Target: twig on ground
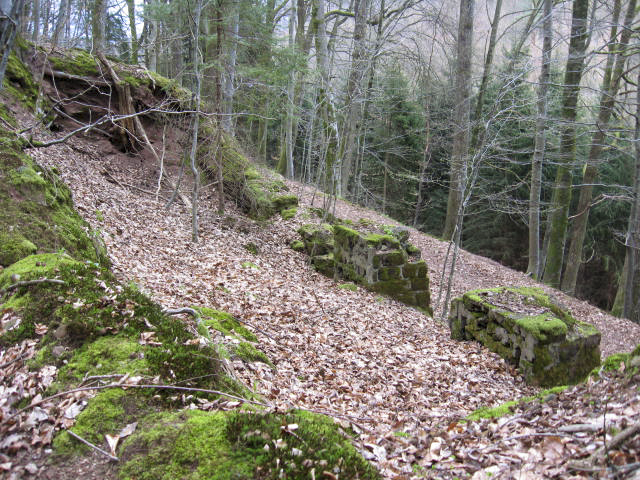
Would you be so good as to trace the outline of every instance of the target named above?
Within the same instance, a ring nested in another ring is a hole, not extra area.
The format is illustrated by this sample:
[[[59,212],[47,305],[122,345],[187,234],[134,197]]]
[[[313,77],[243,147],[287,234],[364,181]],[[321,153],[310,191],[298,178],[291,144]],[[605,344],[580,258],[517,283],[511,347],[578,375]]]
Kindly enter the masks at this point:
[[[117,462],[119,461],[119,459],[97,446],[88,441],[76,434],[70,430],[66,430],[66,432],[74,438],[78,440],[88,446],[101,453],[106,456],[111,460]]]
[[[41,278],[41,279],[25,281],[20,281],[8,286],[4,289],[0,290],[0,293],[7,292],[17,288],[25,286],[29,286],[44,283],[51,283],[55,284],[66,285],[66,282],[58,279]]]
[[[23,353],[19,355],[19,356],[12,360],[0,365],[0,369],[6,368],[7,367],[23,359],[28,356],[28,353]]]

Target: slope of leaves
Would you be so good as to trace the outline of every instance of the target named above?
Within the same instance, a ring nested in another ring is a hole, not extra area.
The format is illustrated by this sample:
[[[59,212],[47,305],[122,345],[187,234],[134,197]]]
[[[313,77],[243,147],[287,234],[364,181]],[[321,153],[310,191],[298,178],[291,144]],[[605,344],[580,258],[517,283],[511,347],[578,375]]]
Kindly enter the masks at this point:
[[[244,218],[229,204],[224,218],[214,213],[215,191],[205,190],[200,209],[201,242],[195,246],[190,240],[189,212],[177,204],[165,211],[161,200],[145,192],[154,182],[153,166],[126,160],[115,154],[105,157],[92,154],[90,146],[73,139],[75,154],[66,145],[37,154],[41,161],[56,164],[73,189],[76,202],[93,228],[102,229],[118,277],[138,284],[164,306],[207,305],[231,312],[257,335],[277,370],[265,365],[234,362],[237,373],[249,385],[280,408],[302,407],[327,412],[349,423],[360,432],[358,447],[388,478],[432,475],[426,470],[436,465],[433,429],[445,427],[479,407],[496,404],[534,393],[505,361],[476,344],[450,341],[447,326],[399,303],[360,289],[346,290],[310,269],[302,255],[287,248],[298,226],[317,218],[303,207],[294,219],[258,223]],[[470,289],[506,285],[531,285],[536,283],[491,261],[462,252],[453,290],[456,295]],[[550,291],[578,317],[595,324],[603,333],[603,353],[629,351],[640,339],[640,328],[621,320],[615,319],[586,304]],[[411,242],[420,247],[430,267],[434,296],[440,284],[439,271],[448,245],[412,230]],[[376,223],[393,224],[389,219],[338,201],[336,215],[358,221],[364,217]],[[487,421],[466,424],[469,445],[475,445],[470,432],[492,434]],[[291,188],[308,208],[313,192],[292,182]],[[491,464],[491,459],[466,464],[455,471],[468,474]],[[439,452],[446,452],[448,439],[441,435]],[[567,448],[561,455],[570,456],[573,450]],[[519,430],[527,425],[511,422]],[[566,409],[574,408],[568,399]],[[575,409],[577,419],[583,411]],[[258,249],[242,247],[251,244]]]

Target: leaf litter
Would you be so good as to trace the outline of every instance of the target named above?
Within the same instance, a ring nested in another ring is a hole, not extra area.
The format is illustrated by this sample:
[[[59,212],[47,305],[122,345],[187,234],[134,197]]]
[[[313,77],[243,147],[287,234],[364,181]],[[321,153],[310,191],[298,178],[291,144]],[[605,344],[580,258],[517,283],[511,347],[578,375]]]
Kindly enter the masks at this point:
[[[215,190],[205,189],[200,201],[200,243],[191,243],[190,212],[178,204],[168,210],[152,196],[124,186],[133,185],[145,189],[154,184],[154,167],[116,153],[109,155],[86,154],[92,150],[84,139],[71,139],[71,144],[33,152],[38,162],[57,167],[72,190],[80,214],[102,233],[119,279],[135,283],[164,307],[205,306],[229,311],[258,336],[259,346],[277,367],[231,359],[238,377],[279,409],[298,407],[326,413],[359,433],[358,446],[365,457],[376,464],[385,478],[564,478],[613,477],[619,472],[638,461],[638,435],[603,455],[596,455],[615,434],[639,422],[638,380],[617,372],[560,393],[542,403],[536,400],[515,406],[513,414],[499,419],[466,422],[461,419],[476,409],[535,394],[513,367],[477,343],[451,341],[447,325],[402,304],[359,288],[353,291],[338,288],[337,283],[313,271],[304,256],[287,248],[300,224],[320,220],[306,212],[315,192],[292,181],[287,184],[302,199],[298,215],[290,221],[255,222],[245,219],[229,201],[224,218],[215,213]],[[3,422],[0,470],[36,474],[42,473],[55,427],[70,426],[74,420],[58,412],[75,412],[88,396],[80,393],[55,405],[40,405],[17,423]],[[1,352],[0,412],[6,420],[20,398],[38,398],[56,371],[29,372],[24,361],[34,353],[35,342],[28,341]],[[609,316],[590,305],[543,287],[570,308],[574,315],[597,326],[603,334],[602,354],[630,351],[640,340],[640,326]],[[538,285],[530,279],[487,259],[462,251],[454,282],[454,296],[478,287]],[[411,242],[420,248],[430,270],[432,296],[436,294],[447,244],[411,229]],[[335,215],[358,222],[362,217],[379,224],[397,224],[389,218],[337,200]],[[83,471],[88,478],[112,478],[113,468],[92,469],[89,461],[74,472]],[[574,433],[560,430],[567,425],[589,425]],[[101,172],[106,170],[122,184],[112,184]],[[246,244],[257,245],[258,255],[247,251]],[[315,193],[315,207],[323,200]],[[152,335],[140,341],[154,342]],[[435,305],[436,318],[442,307]],[[587,459],[584,465],[571,463]]]

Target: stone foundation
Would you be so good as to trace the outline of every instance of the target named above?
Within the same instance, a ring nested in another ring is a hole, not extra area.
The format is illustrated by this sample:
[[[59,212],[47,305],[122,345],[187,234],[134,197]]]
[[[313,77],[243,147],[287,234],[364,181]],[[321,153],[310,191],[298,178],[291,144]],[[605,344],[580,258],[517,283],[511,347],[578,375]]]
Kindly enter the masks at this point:
[[[600,364],[600,333],[593,326],[576,320],[564,309],[552,301],[541,289],[533,288],[504,288],[475,290],[453,300],[449,322],[452,338],[459,340],[476,340],[517,367],[528,383],[546,387],[576,383],[582,380],[592,369]]]
[[[392,234],[363,233],[343,225],[309,224],[298,229],[304,244],[299,248],[311,256],[311,264],[320,272],[328,276],[349,280],[360,284],[371,290],[391,297],[409,305],[419,307],[431,314],[428,271],[426,263],[419,259],[420,251],[408,243],[408,230],[399,228],[393,230]]]

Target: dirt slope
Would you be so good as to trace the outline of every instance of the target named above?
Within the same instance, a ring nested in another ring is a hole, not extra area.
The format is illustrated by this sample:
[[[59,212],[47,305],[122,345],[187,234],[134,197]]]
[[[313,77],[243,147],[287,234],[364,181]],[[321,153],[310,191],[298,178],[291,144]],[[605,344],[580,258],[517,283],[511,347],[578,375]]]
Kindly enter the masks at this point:
[[[70,144],[32,152],[37,161],[58,167],[64,180],[71,185],[77,207],[94,228],[101,229],[117,274],[126,281],[137,282],[164,306],[208,305],[232,312],[255,332],[278,369],[236,363],[237,373],[252,389],[283,409],[298,406],[326,412],[348,421],[361,431],[361,447],[387,478],[408,477],[426,460],[425,451],[433,443],[430,431],[481,406],[496,404],[534,392],[503,360],[476,344],[451,341],[445,325],[401,304],[360,289],[353,293],[311,270],[303,256],[287,248],[299,225],[315,219],[303,207],[292,221],[275,220],[260,224],[245,219],[230,204],[223,219],[214,212],[214,191],[205,188],[201,202],[201,243],[191,244],[190,215],[180,204],[164,210],[162,198],[147,193],[155,187],[155,167],[103,148],[97,153],[90,142],[74,138]],[[608,316],[592,306],[555,293],[577,316],[596,325],[603,333],[603,354],[631,350],[640,340],[640,326]],[[530,285],[531,280],[494,262],[463,252],[459,261],[454,288],[454,294],[475,288],[503,285]],[[437,299],[440,269],[447,245],[428,236],[413,231],[411,241],[420,248],[430,267],[433,299]],[[388,225],[392,220],[339,201],[335,215],[356,220],[365,217]],[[291,189],[302,197],[302,206],[309,207],[312,190],[291,182]],[[242,246],[254,243],[260,252],[254,255]]]

